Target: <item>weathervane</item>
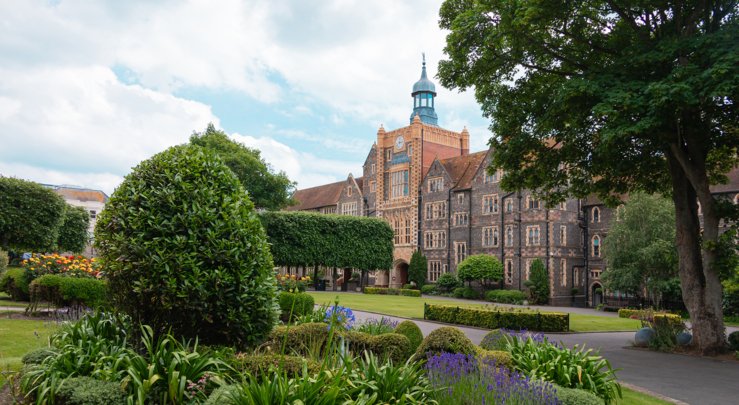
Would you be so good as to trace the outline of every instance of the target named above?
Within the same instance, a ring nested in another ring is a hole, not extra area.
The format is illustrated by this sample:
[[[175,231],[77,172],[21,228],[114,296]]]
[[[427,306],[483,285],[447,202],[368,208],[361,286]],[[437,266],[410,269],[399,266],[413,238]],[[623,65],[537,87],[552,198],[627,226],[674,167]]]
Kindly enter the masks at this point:
[[[422,52],[422,60],[424,66],[425,64],[425,52]]]

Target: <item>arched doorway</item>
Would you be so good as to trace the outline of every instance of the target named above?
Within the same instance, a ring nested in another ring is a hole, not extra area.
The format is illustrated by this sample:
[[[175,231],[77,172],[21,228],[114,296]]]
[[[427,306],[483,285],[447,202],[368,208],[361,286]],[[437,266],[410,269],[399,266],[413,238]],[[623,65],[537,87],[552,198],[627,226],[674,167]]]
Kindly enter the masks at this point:
[[[408,283],[408,270],[409,266],[408,263],[402,260],[400,260],[395,264],[393,274],[390,281],[390,286],[396,288],[400,288]]]
[[[601,284],[599,283],[593,283],[592,287],[591,288],[592,306],[595,307],[601,304],[603,304],[603,289]]]

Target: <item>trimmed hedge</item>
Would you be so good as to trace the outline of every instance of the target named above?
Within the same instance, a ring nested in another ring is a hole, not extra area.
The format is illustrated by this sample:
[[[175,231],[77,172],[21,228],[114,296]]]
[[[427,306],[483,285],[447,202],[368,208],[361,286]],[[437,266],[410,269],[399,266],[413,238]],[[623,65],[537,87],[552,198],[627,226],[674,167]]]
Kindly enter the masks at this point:
[[[502,328],[518,330],[523,329],[545,332],[564,332],[569,331],[569,314],[561,313],[547,313],[528,311],[499,311],[483,309],[463,308],[452,306],[432,305],[424,304],[424,319],[462,325],[480,327],[490,329],[497,329]]]
[[[561,405],[604,405],[605,403],[603,399],[588,391],[582,389],[566,388],[556,385],[555,384],[556,394]]]
[[[513,366],[513,360],[511,354],[505,351],[499,350],[489,350],[479,347],[476,348],[477,353],[477,357],[482,360],[490,360],[494,361],[496,366],[502,366],[512,370]]]
[[[656,315],[665,315],[663,314],[678,316],[667,312],[661,312],[648,309],[639,309],[623,308],[618,309],[618,314],[619,318],[630,318],[634,317],[641,318],[646,314],[650,312]]]
[[[241,353],[228,360],[229,365],[241,373],[248,373],[253,376],[258,377],[275,373],[286,373],[288,378],[297,378],[302,377],[303,366],[305,365],[309,374],[312,375],[319,371],[320,365],[312,360],[301,357],[295,356],[273,354],[255,355],[245,354]]]
[[[364,287],[364,294],[375,295],[398,295],[414,297],[421,297],[421,291],[414,289],[405,289],[374,287]]]
[[[71,277],[54,274],[46,274],[34,280],[30,286],[30,298],[31,304],[29,308],[34,311],[39,302],[44,301],[50,302],[57,307],[71,307],[84,306],[92,308],[96,308],[107,304],[107,281],[91,278],[85,278]]]
[[[396,333],[377,335],[354,331],[346,331],[336,330],[333,341],[337,343],[342,336],[347,342],[351,351],[358,353],[364,350],[370,351],[382,359],[390,359],[396,363],[401,363],[408,359],[411,352],[411,342],[406,336]],[[286,351],[305,355],[309,351],[319,347],[323,349],[328,342],[330,331],[327,323],[306,323],[294,326],[279,326],[273,330],[267,343],[274,351],[281,352],[284,343]]]
[[[418,325],[413,322],[414,321],[406,320],[397,325],[394,332],[405,336],[409,339],[411,352],[415,352],[420,345],[424,338],[423,334]]]
[[[453,327],[442,327],[433,331],[425,338],[414,354],[415,360],[422,360],[426,359],[429,353],[436,354],[445,353],[459,353],[471,355],[478,353],[476,347],[469,338],[467,338],[461,330]]]
[[[314,308],[315,302],[314,298],[310,295],[305,293],[292,293],[283,291],[277,296],[281,311],[281,319],[284,321],[290,321],[290,315],[292,312],[292,319],[295,319],[299,317],[312,312]]]
[[[9,268],[2,274],[0,274],[0,291],[6,292],[15,301],[29,301],[29,280],[25,269],[21,268]]]
[[[59,388],[55,401],[56,404],[65,405],[121,405],[126,404],[126,394],[121,387],[120,383],[104,381],[99,380],[89,377],[74,377],[65,380]]]
[[[526,301],[526,295],[524,292],[517,290],[490,290],[485,295],[485,299],[492,302],[512,304],[522,304],[525,299]]]

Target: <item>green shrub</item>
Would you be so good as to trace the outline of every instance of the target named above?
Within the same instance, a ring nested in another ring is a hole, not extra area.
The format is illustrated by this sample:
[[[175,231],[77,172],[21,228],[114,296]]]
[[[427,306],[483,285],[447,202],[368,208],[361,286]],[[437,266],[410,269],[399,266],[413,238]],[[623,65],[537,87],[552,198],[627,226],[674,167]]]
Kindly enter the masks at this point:
[[[420,251],[416,251],[412,254],[408,269],[408,277],[410,281],[415,282],[417,288],[421,289],[425,285],[427,272],[427,259]]]
[[[437,287],[433,284],[426,284],[421,287],[421,293],[427,295],[431,295],[436,294]]]
[[[135,321],[152,326],[157,331],[171,330],[176,336],[197,337],[205,344],[227,343],[241,347],[260,343],[278,321],[279,309],[276,300],[276,284],[272,260],[264,231],[248,195],[232,172],[213,152],[194,146],[183,145],[170,148],[139,164],[116,189],[98,218],[95,239],[102,264],[107,273],[113,302],[120,310],[131,315]]]
[[[433,331],[425,338],[417,349],[414,356],[415,360],[426,359],[429,353],[438,354],[445,352],[449,353],[476,354],[475,346],[470,339],[466,337],[462,331],[453,327],[442,327]]]
[[[30,284],[29,276],[24,268],[9,268],[2,274],[0,274],[0,290],[10,295],[13,300],[18,301],[29,301],[29,282]]]
[[[532,338],[526,339],[511,339],[508,343],[508,349],[512,357],[514,369],[529,377],[544,380],[561,386],[565,388],[574,388],[586,390],[600,397],[607,403],[613,402],[616,398],[621,397],[621,387],[617,382],[615,373],[609,362],[591,349],[585,349],[576,345],[571,349],[557,346],[548,342],[536,342]]]
[[[7,252],[1,249],[0,250],[0,277],[2,276],[7,269],[9,262],[9,256]]]
[[[111,382],[98,380],[90,377],[75,377],[64,380],[57,393],[56,404],[65,405],[121,405],[126,404],[126,396],[119,382]]]
[[[88,211],[85,208],[73,206],[66,204],[63,216],[63,222],[59,229],[59,233],[55,248],[61,252],[69,252],[78,253],[83,251],[88,242],[88,233],[90,218]]]
[[[278,300],[281,311],[281,319],[284,321],[289,321],[305,315],[312,312],[315,304],[315,300],[311,295],[304,293],[292,293],[284,291],[279,293]]]
[[[238,387],[234,385],[226,385],[218,388],[214,390],[203,404],[204,405],[232,405],[236,403],[233,402],[233,398],[236,394],[238,390]]]
[[[535,259],[531,264],[530,273],[530,277],[526,284],[529,289],[529,293],[533,304],[543,305],[547,304],[550,296],[549,283],[549,276],[546,268],[543,262],[539,259]]]
[[[479,299],[480,297],[480,293],[474,289],[470,287],[466,287],[462,293],[462,297],[466,299]]]
[[[0,243],[4,249],[12,248],[16,251],[44,251],[51,250],[56,242],[63,219],[63,214],[66,204],[62,197],[49,188],[34,182],[19,179],[0,176],[0,239]]]
[[[479,359],[486,360],[490,361],[491,360],[495,362],[496,366],[500,366],[505,367],[509,369],[513,367],[513,363],[511,354],[506,351],[500,350],[488,350],[480,347],[476,348],[477,356]]]
[[[396,333],[389,333],[375,336],[370,335],[370,351],[381,360],[390,360],[395,364],[404,364],[412,354],[410,340],[404,335]],[[350,343],[350,349],[351,347],[351,340]]]
[[[650,309],[639,309],[623,308],[618,309],[618,314],[619,318],[640,319],[644,317],[649,317],[659,315],[668,315],[672,318],[675,317],[680,318],[679,315],[673,314],[667,312],[661,311],[657,311]]]
[[[485,299],[488,301],[499,303],[515,304],[519,305],[523,303],[524,300],[526,300],[526,295],[524,292],[517,290],[490,290],[485,295]]]
[[[418,348],[423,340],[423,334],[420,328],[414,322],[409,320],[406,320],[397,325],[394,332],[405,336],[409,339],[410,347],[410,352],[415,352]]]
[[[728,335],[728,342],[730,350],[735,351],[739,351],[739,331],[734,331]]]
[[[22,363],[27,365],[30,364],[40,364],[47,358],[56,354],[57,353],[57,349],[53,347],[47,347],[34,350],[25,354],[22,358]]]
[[[247,354],[239,354],[227,361],[234,369],[240,373],[247,373],[253,376],[258,377],[275,373],[285,373],[290,378],[294,378],[301,377],[305,366],[309,374],[312,375],[319,371],[320,367],[316,362],[297,356],[270,354],[251,355]]]
[[[313,346],[317,345],[322,348],[328,340],[329,336],[329,328],[327,323],[319,322],[313,323],[305,323],[294,326],[279,326],[273,329],[269,336],[268,343],[274,352],[282,353],[283,344],[286,349],[284,353],[291,353],[303,354]]]
[[[436,284],[438,290],[441,292],[447,293],[452,291],[461,285],[459,281],[455,275],[451,273],[444,273],[438,277]]]
[[[556,386],[556,392],[560,405],[604,405],[604,400],[592,393],[583,389],[567,388]]]
[[[372,287],[365,287],[363,293],[371,295],[398,295],[416,297],[421,297],[421,291],[416,289],[405,289],[407,288],[400,289],[394,288]]]
[[[501,329],[496,329],[486,334],[483,338],[480,344],[480,348],[487,350],[505,350],[507,345],[507,335],[500,330]]]
[[[44,301],[50,302],[57,307],[73,307],[84,306],[92,308],[96,308],[107,304],[107,284],[105,280],[90,278],[85,278],[71,277],[53,274],[46,274],[34,280],[30,286],[30,291],[31,309],[35,309],[39,302]]]
[[[479,327],[489,329],[496,329],[503,328],[517,330],[524,329],[545,332],[565,332],[569,330],[569,314],[550,312],[537,312],[520,309],[499,308],[489,309],[463,308],[452,306],[424,304],[424,319],[432,320],[447,323]]]
[[[465,294],[465,291],[470,287],[458,287],[453,290],[452,295],[455,298],[463,298]]]

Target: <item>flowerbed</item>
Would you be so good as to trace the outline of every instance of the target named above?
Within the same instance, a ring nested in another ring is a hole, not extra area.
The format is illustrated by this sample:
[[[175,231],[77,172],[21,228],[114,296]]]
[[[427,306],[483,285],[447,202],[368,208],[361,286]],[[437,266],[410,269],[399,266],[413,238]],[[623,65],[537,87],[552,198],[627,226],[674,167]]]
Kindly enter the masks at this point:
[[[424,304],[424,319],[438,321],[447,323],[479,327],[491,329],[505,328],[512,329],[525,329],[546,332],[565,332],[569,330],[569,314],[563,313],[546,313],[514,308],[494,307],[487,309],[463,308],[451,306]]]
[[[398,295],[414,297],[421,297],[421,290],[409,289],[386,288],[378,287],[364,287],[364,294],[377,295]]]

